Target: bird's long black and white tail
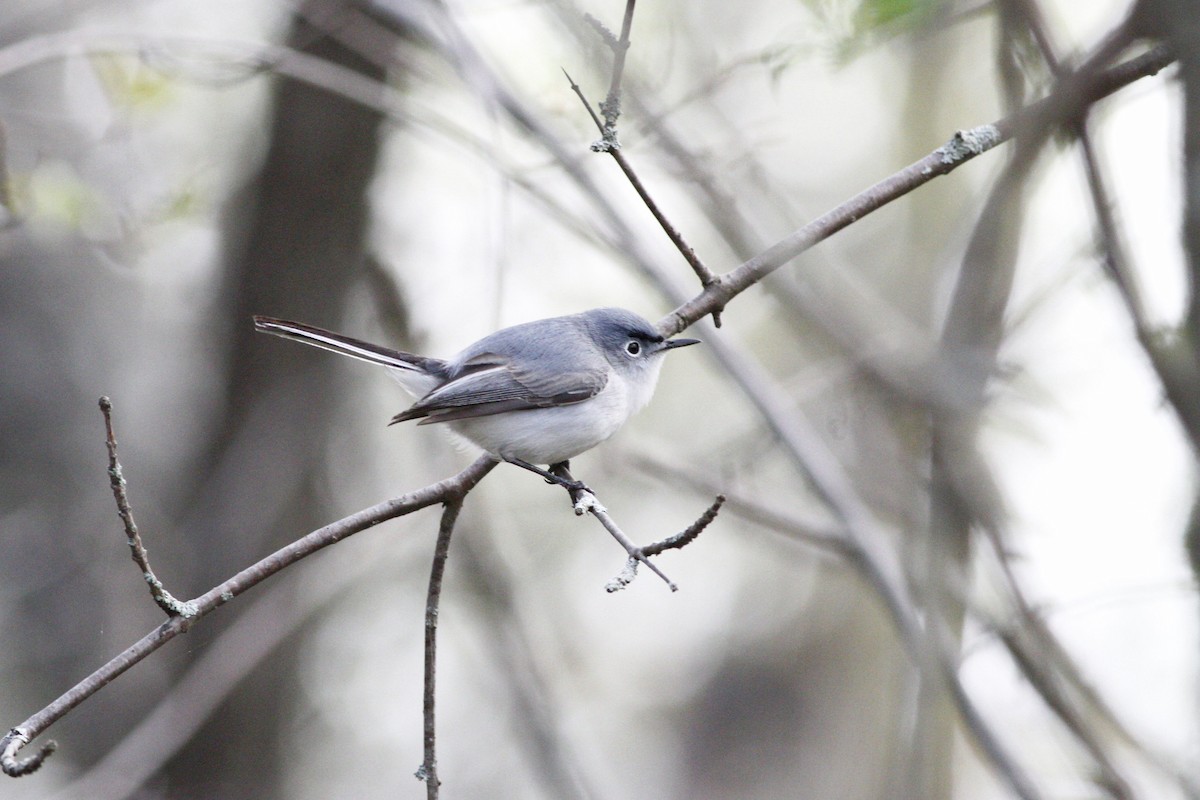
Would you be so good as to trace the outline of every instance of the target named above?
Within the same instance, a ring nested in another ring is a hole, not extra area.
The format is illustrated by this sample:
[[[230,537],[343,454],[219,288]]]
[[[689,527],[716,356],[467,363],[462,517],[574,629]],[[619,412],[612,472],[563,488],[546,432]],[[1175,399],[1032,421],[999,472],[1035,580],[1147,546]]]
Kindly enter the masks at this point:
[[[253,318],[256,330],[300,342],[371,363],[403,371],[420,373],[436,378],[446,373],[446,363],[438,359],[421,356],[377,345],[307,324],[264,316],[256,315]]]

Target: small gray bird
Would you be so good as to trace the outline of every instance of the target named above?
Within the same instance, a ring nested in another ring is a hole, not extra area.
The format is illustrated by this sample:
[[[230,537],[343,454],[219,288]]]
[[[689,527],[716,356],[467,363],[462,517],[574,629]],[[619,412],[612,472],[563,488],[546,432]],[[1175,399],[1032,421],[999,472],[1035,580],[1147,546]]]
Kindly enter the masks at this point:
[[[533,465],[544,464],[565,470],[568,460],[608,439],[635,413],[649,403],[667,351],[699,342],[694,339],[665,339],[644,318],[620,308],[603,308],[516,325],[486,336],[447,361],[383,347],[301,323],[255,315],[256,329],[384,366],[418,402],[392,419],[392,423],[420,418],[419,424],[446,423],[451,430],[496,458],[522,466],[561,484],[578,486]]]

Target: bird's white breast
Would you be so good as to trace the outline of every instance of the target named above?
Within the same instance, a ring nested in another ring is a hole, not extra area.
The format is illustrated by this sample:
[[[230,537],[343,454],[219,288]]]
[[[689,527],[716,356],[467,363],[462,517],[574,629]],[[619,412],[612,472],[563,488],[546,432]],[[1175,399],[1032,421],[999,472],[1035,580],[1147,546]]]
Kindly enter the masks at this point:
[[[472,443],[501,459],[518,459],[535,464],[553,464],[570,459],[608,439],[637,411],[644,407],[652,395],[659,364],[650,364],[655,373],[633,383],[612,372],[603,390],[588,400],[563,406],[506,412],[488,416],[464,419],[446,423],[450,428]]]

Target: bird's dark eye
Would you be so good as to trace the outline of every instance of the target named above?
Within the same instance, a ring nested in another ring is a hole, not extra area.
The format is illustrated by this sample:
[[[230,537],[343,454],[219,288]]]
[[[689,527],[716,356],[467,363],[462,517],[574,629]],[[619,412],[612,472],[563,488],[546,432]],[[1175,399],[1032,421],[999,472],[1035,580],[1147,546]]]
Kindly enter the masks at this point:
[[[641,346],[639,342],[635,340],[630,340],[627,344],[625,348],[630,355],[638,355],[641,350]]]

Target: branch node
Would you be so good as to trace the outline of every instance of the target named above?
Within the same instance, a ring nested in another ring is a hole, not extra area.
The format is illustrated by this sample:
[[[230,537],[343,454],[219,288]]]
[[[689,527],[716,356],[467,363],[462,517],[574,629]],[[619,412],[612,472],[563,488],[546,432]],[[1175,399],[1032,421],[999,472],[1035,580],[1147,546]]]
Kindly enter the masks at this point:
[[[942,165],[954,165],[979,155],[1003,142],[1003,138],[998,128],[992,124],[986,124],[970,129],[956,131],[950,140],[936,151],[940,156]]]
[[[590,512],[601,513],[606,513],[607,509],[602,505],[594,493],[587,490],[583,490],[576,493],[572,493],[573,506],[576,516],[581,516],[586,513]]]
[[[551,477],[553,481],[567,489],[577,516],[587,512],[591,513],[625,550],[629,558],[636,562],[640,562],[657,575],[675,592],[678,587],[655,564],[650,561],[644,548],[638,547],[618,526],[593,491],[581,482],[575,480],[570,472],[568,462],[561,462],[552,466],[549,472],[531,466],[532,471]],[[628,584],[636,575],[636,567],[631,570],[627,565],[620,575],[606,586],[607,591],[616,591]],[[530,467],[523,462],[513,462],[519,465]]]
[[[414,777],[418,780],[426,783],[432,779],[437,780],[437,784],[440,785],[441,781],[433,777],[433,774],[436,770],[436,762],[434,765],[432,770],[423,762],[414,773]]]
[[[589,145],[589,149],[593,152],[598,153],[612,153],[621,149],[621,145],[617,137],[615,129],[610,128],[606,125],[602,125],[603,134],[602,138],[594,141]]]

